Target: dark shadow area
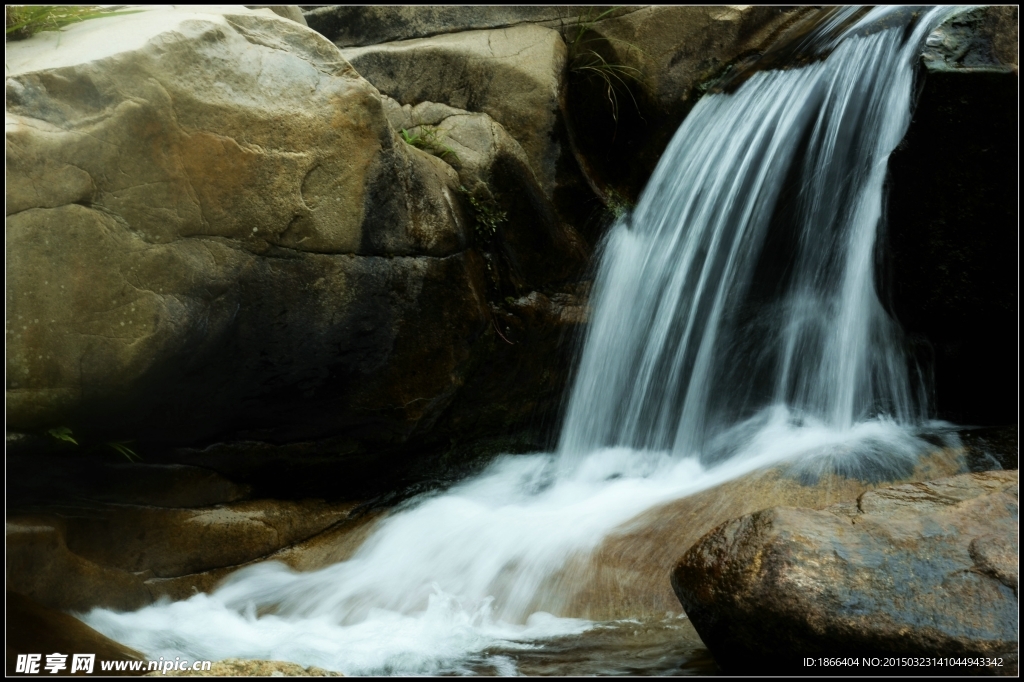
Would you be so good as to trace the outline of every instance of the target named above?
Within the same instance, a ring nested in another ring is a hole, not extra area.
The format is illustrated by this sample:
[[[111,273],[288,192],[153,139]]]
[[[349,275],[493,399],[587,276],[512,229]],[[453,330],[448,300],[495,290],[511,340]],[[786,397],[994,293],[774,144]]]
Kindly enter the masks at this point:
[[[890,158],[888,233],[880,246],[886,266],[880,273],[884,301],[918,349],[920,359],[934,366],[934,414],[941,419],[972,425],[1008,424],[1017,421],[1018,347],[1018,258],[1017,179],[1018,133],[1016,122],[1018,78],[1013,72],[927,73],[908,136]]]

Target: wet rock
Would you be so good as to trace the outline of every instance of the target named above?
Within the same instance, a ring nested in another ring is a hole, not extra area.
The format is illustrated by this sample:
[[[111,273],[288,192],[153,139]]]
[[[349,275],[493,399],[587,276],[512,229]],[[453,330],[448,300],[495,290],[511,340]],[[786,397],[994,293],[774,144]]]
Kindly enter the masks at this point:
[[[94,562],[135,573],[144,572],[154,577],[178,576],[220,567],[237,565],[268,554],[312,536],[346,517],[352,504],[329,505],[320,501],[292,502],[256,500],[185,510],[122,505],[111,505],[96,509],[69,509],[64,518],[68,546],[71,551]]]
[[[567,598],[560,614],[602,620],[636,617],[660,617],[681,612],[679,601],[667,578],[690,547],[709,531],[731,519],[779,505],[813,508],[852,503],[865,491],[902,482],[927,480],[963,472],[966,468],[964,451],[959,447],[938,448],[921,458],[915,467],[866,480],[853,475],[810,475],[800,466],[780,466],[750,474],[646,511],[609,534],[593,554],[573,560],[558,578],[558,591]]]
[[[6,654],[7,676],[25,674],[16,672],[17,654],[42,654],[40,673],[45,674],[46,655],[55,652],[67,654],[67,668],[57,674],[69,674],[71,666],[71,653],[91,653],[96,655],[92,674],[99,675],[104,661],[145,661],[143,655],[110,639],[91,628],[72,616],[46,607],[16,592],[7,591],[6,598]],[[101,673],[105,675],[139,674],[116,670]]]
[[[314,666],[306,667],[293,663],[281,661],[253,660],[249,659],[227,659],[213,663],[210,670],[198,671],[184,670],[146,673],[150,676],[163,675],[175,676],[228,677],[278,677],[299,676],[310,677],[333,676],[343,676],[341,673],[330,671]]]
[[[268,424],[282,427],[274,435],[285,442],[365,429],[355,437],[398,442],[442,412],[461,383],[473,342],[486,327],[479,263],[466,253],[467,233],[458,199],[458,176],[447,164],[402,142],[388,123],[378,94],[320,35],[289,21],[263,13],[154,10],[44,33],[14,45],[7,56],[8,224],[8,426],[22,432],[68,425],[79,435],[179,443],[225,438],[258,440]]]
[[[495,334],[490,338],[487,359],[480,364],[437,427],[439,432],[450,434],[453,438],[471,440],[499,437],[495,452],[536,451],[554,446],[544,437],[556,432],[558,417],[574,360],[573,351],[587,321],[588,312],[586,291],[578,287],[577,292],[554,293],[548,296],[536,291],[515,298],[509,297],[491,306]],[[508,436],[523,433],[530,442],[526,444]]]
[[[344,520],[307,539],[263,557],[239,565],[213,569],[182,576],[166,578],[150,578],[144,583],[155,599],[166,597],[174,601],[186,599],[198,593],[212,591],[230,574],[242,568],[265,561],[279,561],[298,571],[309,571],[316,570],[350,559],[375,528],[378,522],[386,516],[386,511],[376,511],[365,514],[352,514]]]
[[[106,504],[51,507],[43,514],[10,516],[7,521],[7,588],[54,608],[84,611],[97,606],[127,610],[137,609],[163,595],[179,599],[213,588],[225,576],[243,565],[272,558],[305,570],[316,569],[350,555],[366,535],[375,516],[346,523],[355,503],[329,504],[319,501],[294,502],[258,500],[194,509],[178,509]]]
[[[959,436],[966,450],[969,464],[971,471],[985,471],[995,469],[1019,469],[1019,458],[1018,427],[1015,425],[1007,427],[993,427],[966,429],[960,432]]]
[[[1014,7],[976,9],[946,22],[928,37],[919,73],[920,93],[909,132],[889,160],[888,216],[879,244],[880,282],[883,298],[908,335],[922,367],[933,367],[934,407],[939,418],[967,425],[1003,425],[1016,423],[1017,366],[1017,146],[1007,141],[1017,140],[1017,11]]]
[[[672,574],[672,586],[704,642],[727,672],[780,672],[803,669],[803,657],[890,656],[947,657],[1003,657],[1005,673],[1016,662],[1018,598],[1017,594],[1018,476],[1015,470],[968,474],[864,492],[855,505],[843,504],[820,510],[775,507],[731,521],[708,533],[685,554]],[[948,674],[949,667],[929,669]]]
[[[965,72],[993,70],[1009,70],[1016,72],[1018,63],[1019,23],[1019,8],[1012,6],[990,6],[972,8],[955,15],[938,27],[928,36],[922,55],[922,62],[930,72],[953,71]]]

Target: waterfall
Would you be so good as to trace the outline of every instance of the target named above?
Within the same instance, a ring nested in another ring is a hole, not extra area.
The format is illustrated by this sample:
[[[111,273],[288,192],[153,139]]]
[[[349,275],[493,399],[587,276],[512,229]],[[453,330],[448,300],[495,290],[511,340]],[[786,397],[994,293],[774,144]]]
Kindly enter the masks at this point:
[[[719,454],[707,446],[730,427],[765,410],[785,408],[793,420],[815,420],[841,430],[872,417],[888,415],[902,424],[922,420],[927,414],[920,390],[915,391],[897,328],[880,305],[873,285],[873,257],[888,156],[908,127],[916,38],[902,43],[896,28],[841,43],[826,60],[797,70],[756,73],[734,96],[712,96],[701,100],[673,138],[630,220],[615,225],[603,246],[593,299],[593,314],[559,447],[580,457],[603,445],[670,450],[681,456]]]
[[[913,462],[922,445],[912,431],[928,413],[914,370],[901,350],[900,332],[879,303],[873,280],[875,240],[882,213],[887,157],[904,135],[911,115],[913,68],[920,42],[949,9],[930,10],[915,21],[890,7],[863,13],[837,13],[828,32],[812,36],[828,57],[796,69],[755,73],[733,93],[702,97],[673,138],[632,215],[613,227],[602,246],[592,301],[593,316],[581,353],[557,453],[500,457],[486,472],[443,493],[419,499],[390,515],[350,560],[306,574],[270,562],[238,571],[213,593],[122,614],[99,608],[82,617],[100,631],[153,657],[283,659],[355,674],[465,672],[467,661],[483,658],[499,673],[516,672],[510,659],[487,651],[524,649],[541,639],[585,631],[597,624],[563,616],[563,597],[550,581],[568,559],[592,552],[609,532],[645,510],[777,462],[812,460],[866,468]]]

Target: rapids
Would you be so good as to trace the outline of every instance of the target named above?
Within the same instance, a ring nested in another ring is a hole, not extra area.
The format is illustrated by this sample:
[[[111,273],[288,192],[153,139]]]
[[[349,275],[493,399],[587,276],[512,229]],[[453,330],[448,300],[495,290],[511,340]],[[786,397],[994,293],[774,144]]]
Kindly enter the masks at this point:
[[[303,574],[273,562],[233,573],[216,591],[175,603],[161,602],[128,614],[98,608],[81,617],[95,629],[154,658],[220,659],[229,657],[284,660],[355,674],[670,671],[679,668],[544,668],[536,653],[574,641],[621,642],[632,621],[596,622],[567,616],[574,585],[554,578],[570,558],[587,557],[610,533],[646,510],[781,462],[868,479],[909,470],[930,446],[920,435],[928,425],[925,381],[903,351],[900,331],[879,303],[874,284],[875,238],[884,213],[883,192],[887,159],[910,125],[914,61],[924,37],[952,10],[931,9],[914,18],[882,8],[828,27],[841,33],[819,40],[828,57],[799,68],[755,73],[734,92],[703,97],[674,136],[634,212],[611,229],[600,251],[589,324],[556,452],[499,457],[481,474],[442,493],[422,496],[393,511],[349,561]],[[671,614],[657,632],[675,632]],[[665,638],[654,648],[665,657]]]

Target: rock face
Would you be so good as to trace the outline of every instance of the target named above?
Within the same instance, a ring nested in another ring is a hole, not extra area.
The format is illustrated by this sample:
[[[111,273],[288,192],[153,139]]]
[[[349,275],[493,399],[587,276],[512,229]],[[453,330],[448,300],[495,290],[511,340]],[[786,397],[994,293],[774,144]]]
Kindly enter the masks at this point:
[[[542,286],[556,288],[580,275],[587,258],[577,236],[559,222],[529,160],[532,153],[552,163],[544,137],[552,132],[564,49],[556,32],[530,26],[515,32],[496,61],[506,65],[504,88],[519,82],[519,99],[485,96],[527,143],[521,145],[490,117],[449,109],[427,118],[461,149],[461,165],[409,145],[389,121],[390,107],[323,36],[268,11],[166,9],[79,23],[60,33],[44,33],[11,46],[7,56],[8,429],[27,433],[68,426],[79,440],[136,440],[140,447],[199,446],[217,442],[265,444],[277,457],[337,462],[347,455],[353,473],[399,469],[381,459],[434,427],[472,373],[485,366],[499,334],[494,311]],[[506,217],[492,244],[477,238],[478,211],[461,186]],[[528,36],[530,59],[510,55]]]
[[[308,25],[301,9],[296,6],[245,6],[250,9],[268,9],[277,15],[294,21],[304,26]]]
[[[485,256],[500,257],[504,262],[488,261],[493,274],[512,285],[514,289],[499,292],[499,300],[510,294],[517,296],[527,293],[531,286],[545,286],[565,281],[585,267],[587,252],[585,245],[572,227],[559,220],[546,196],[525,150],[505,129],[488,114],[470,112],[434,102],[400,106],[395,100],[385,96],[384,100],[389,120],[394,128],[423,148],[451,165],[458,174],[461,191],[475,198],[469,212]],[[481,231],[479,210],[487,211],[490,205],[504,214],[501,229],[492,235]],[[501,289],[501,281],[492,277],[492,284]],[[498,243],[488,244],[493,237]]]
[[[314,8],[305,15],[309,26],[327,37],[340,47],[362,46],[474,30],[500,28],[530,23],[552,26],[574,22],[584,8],[575,7],[499,6],[358,6],[335,5]],[[632,10],[624,7],[620,12]]]
[[[754,56],[765,50],[783,30],[813,10],[806,9],[753,6],[658,6],[641,8],[619,16],[595,10],[583,15],[591,20],[564,28],[569,57],[569,104],[574,142],[587,172],[605,192],[615,192],[635,201],[675,131],[709,84],[737,60]]]
[[[182,509],[119,505],[80,504],[38,513],[9,516],[6,527],[8,588],[54,608],[84,610],[97,606],[121,609],[136,609],[165,594],[181,599],[197,590],[206,590],[227,573],[253,561],[264,560],[283,549],[289,549],[289,557],[305,566],[315,563],[315,558],[305,556],[303,543],[319,536],[322,531],[339,526],[327,539],[321,537],[310,545],[323,555],[325,542],[331,543],[355,505],[351,503],[328,505],[320,501],[292,502],[259,500],[192,509]]]
[[[842,503],[820,511],[778,507],[730,521],[703,537],[685,554],[672,574],[672,587],[703,640],[727,672],[772,673],[803,669],[803,657],[888,656],[958,656],[1003,657],[1005,666],[1016,665],[1018,596],[1018,475],[1016,470],[969,474],[865,492],[855,503]],[[951,668],[930,668],[948,674]]]
[[[56,58],[31,40],[8,61],[8,428],[26,430],[72,421],[177,431],[178,437],[210,436],[217,426],[201,415],[214,411],[219,424],[265,421],[270,411],[280,419],[283,393],[308,424],[317,403],[336,414],[341,406],[322,390],[354,408],[411,426],[447,401],[457,386],[470,341],[486,327],[456,196],[458,176],[441,161],[410,148],[391,130],[376,92],[317,34],[275,16],[158,11],[111,19],[152,39],[127,50],[80,59],[81,45],[102,39],[110,24],[88,21],[65,32]],[[388,363],[405,343],[416,347],[417,369]],[[385,364],[382,384],[365,376]],[[439,308],[426,303],[439,294]]]
[[[29,457],[16,453],[8,456],[8,473],[12,480],[7,499],[6,552],[7,588],[51,608],[85,611],[97,606],[119,609],[137,609],[164,595],[179,600],[213,588],[224,576],[242,566],[271,558],[301,570],[311,570],[349,558],[373,527],[381,512],[364,513],[356,502],[251,499],[249,487],[236,485],[210,470],[193,466],[107,461],[95,454],[82,454],[71,446],[63,461],[51,454],[37,452]]]
[[[463,32],[433,37],[345,49],[341,52],[355,69],[382,92],[403,105],[434,102],[473,112],[485,113],[500,124],[523,148],[544,191],[552,197],[557,181],[558,165],[568,150],[559,145],[559,126],[566,53],[565,46],[557,31],[534,25],[522,25],[499,30]]]
[[[1016,116],[1019,87],[1016,44],[1017,7],[981,8],[950,20],[929,36],[920,71],[921,92],[908,134],[890,158],[889,215],[878,261],[887,264],[882,283],[890,308],[916,346],[922,365],[934,367],[934,395],[938,418],[961,423],[1002,425],[1016,423],[1017,367],[1017,177],[1018,129]]]

